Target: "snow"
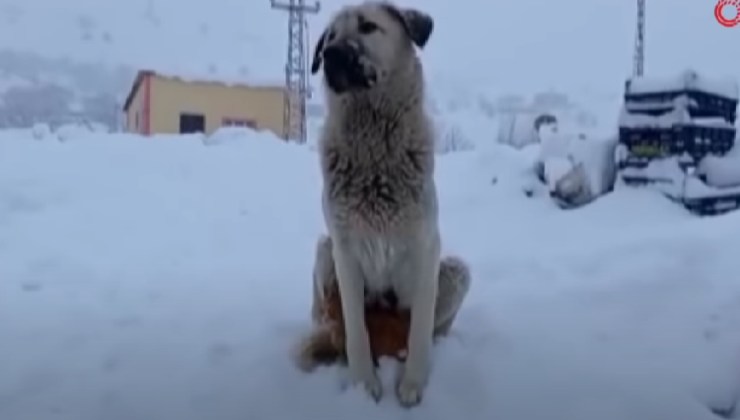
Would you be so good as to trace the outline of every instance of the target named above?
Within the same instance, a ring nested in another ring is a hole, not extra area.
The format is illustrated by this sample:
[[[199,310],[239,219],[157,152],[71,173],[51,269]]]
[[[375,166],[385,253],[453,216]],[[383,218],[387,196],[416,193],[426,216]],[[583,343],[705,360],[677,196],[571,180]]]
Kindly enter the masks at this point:
[[[728,98],[738,100],[739,90],[737,82],[735,78],[729,77],[718,78],[699,75],[696,71],[688,69],[683,71],[679,74],[671,77],[662,77],[650,76],[634,77],[630,79],[627,89],[628,94],[642,94],[668,92],[674,92],[686,90],[697,90],[715,94]]]
[[[631,128],[641,128],[646,127],[668,129],[678,125],[690,125],[715,128],[728,129],[735,129],[734,124],[722,118],[692,118],[685,108],[676,107],[663,114],[656,116],[646,114],[632,113],[624,106],[620,113],[619,123],[620,127]]]
[[[377,406],[357,390],[341,391],[341,367],[326,368],[308,375],[297,372],[288,356],[292,345],[309,326],[310,278],[314,240],[324,231],[320,209],[317,155],[309,148],[284,143],[267,134],[228,129],[210,141],[200,136],[79,135],[61,142],[51,135],[37,141],[31,131],[0,132],[0,415],[5,420],[257,419],[300,418],[408,419],[689,420],[716,419],[707,408],[728,409],[740,391],[740,285],[737,281],[740,212],[708,219],[696,218],[651,190],[622,187],[583,208],[561,212],[546,195],[528,198],[522,191],[531,181],[532,152],[486,142],[484,147],[439,156],[436,176],[440,192],[441,226],[446,251],[461,255],[470,262],[475,282],[451,334],[435,347],[433,372],[423,405],[409,412],[398,407],[391,390],[396,364],[386,360],[380,371],[387,397]]]
[[[622,169],[619,174],[624,178],[636,178],[653,181],[657,190],[671,197],[678,199],[698,199],[706,197],[722,197],[731,198],[740,194],[740,174],[736,166],[738,162],[737,156],[716,157],[709,155],[703,159],[696,171],[688,173],[681,169],[681,161],[687,161],[687,155],[653,159],[642,168],[631,167]],[[706,176],[707,182],[703,181],[697,176],[701,174]]]
[[[701,161],[698,170],[706,175],[708,184],[717,187],[735,187],[740,186],[740,144],[736,144],[731,151],[723,156],[708,155]]]
[[[541,142],[539,149],[538,161],[549,189],[551,193],[557,193],[561,198],[570,197],[583,204],[607,192],[613,187],[616,175],[615,154],[617,143],[617,138],[589,138],[583,134],[578,134],[566,131],[560,131],[554,124],[541,127],[539,134]]]
[[[278,87],[282,88],[285,84],[285,79],[275,75],[267,76],[250,76],[248,71],[226,73],[222,72],[218,73],[215,71],[209,73],[190,70],[185,72],[164,68],[164,70],[150,69],[161,77],[188,82],[218,83],[228,86],[265,86]]]
[[[624,104],[627,110],[631,112],[649,111],[659,109],[681,108],[685,109],[691,107],[696,107],[699,105],[696,101],[685,94],[681,94],[669,101],[641,101],[639,102],[631,101]]]
[[[714,419],[707,407],[728,409],[740,392],[740,287],[736,282],[739,213],[700,221],[653,191],[619,187],[579,210],[562,211],[539,188],[531,167],[541,153],[535,143],[518,150],[497,143],[497,132],[512,133],[501,117],[516,112],[512,124],[536,143],[528,114],[553,111],[561,127],[590,134],[571,154],[584,164],[593,191],[604,191],[610,177],[591,170],[607,163],[633,43],[634,3],[581,0],[471,2],[472,9],[444,0],[400,0],[403,5],[420,7],[435,17],[435,35],[422,53],[440,141],[437,167],[445,247],[470,261],[476,281],[451,336],[435,348],[434,372],[424,404],[411,412],[400,411],[392,396],[393,362],[382,366],[387,398],[377,407],[358,392],[341,393],[338,366],[305,376],[289,363],[289,348],[309,325],[310,274],[315,236],[323,232],[314,139],[305,147],[283,144],[268,134],[228,128],[212,136],[157,136],[149,139],[96,132],[93,126],[37,124],[32,130],[0,131],[0,420],[59,420],[347,418],[383,420],[396,418],[570,420]],[[178,0],[3,0],[0,5],[0,51],[15,72],[0,77],[0,91],[42,80],[57,81],[75,92],[128,89],[118,78],[144,68],[189,79],[268,85],[283,78],[287,37],[286,14],[271,9],[267,1],[219,0],[186,3]],[[740,60],[717,51],[735,51],[738,35],[715,24],[709,5],[693,0],[651,0],[650,75],[692,66],[705,75],[724,72],[740,78]],[[333,12],[348,0],[323,0],[320,13],[308,17],[312,44]],[[712,179],[727,178],[733,164],[728,161]],[[473,36],[464,28],[486,28],[487,37]],[[689,191],[711,187],[686,178]],[[731,90],[721,81],[708,87],[718,91]],[[311,134],[322,124],[312,119]],[[320,115],[320,98],[311,99]]]
[[[537,115],[531,113],[515,112],[500,115],[498,119],[498,125],[497,140],[499,143],[506,144],[519,148],[524,147],[528,145],[537,143],[539,141],[538,134],[533,125]]]

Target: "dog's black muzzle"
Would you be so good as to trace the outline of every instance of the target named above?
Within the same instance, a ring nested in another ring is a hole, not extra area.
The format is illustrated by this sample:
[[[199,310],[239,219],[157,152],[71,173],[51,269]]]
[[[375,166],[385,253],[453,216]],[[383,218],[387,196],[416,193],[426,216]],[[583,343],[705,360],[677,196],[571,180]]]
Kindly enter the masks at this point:
[[[374,82],[374,75],[368,74],[368,70],[360,62],[362,52],[360,48],[348,42],[338,42],[328,46],[323,50],[324,72],[325,78],[329,88],[336,93],[340,93],[369,88]]]

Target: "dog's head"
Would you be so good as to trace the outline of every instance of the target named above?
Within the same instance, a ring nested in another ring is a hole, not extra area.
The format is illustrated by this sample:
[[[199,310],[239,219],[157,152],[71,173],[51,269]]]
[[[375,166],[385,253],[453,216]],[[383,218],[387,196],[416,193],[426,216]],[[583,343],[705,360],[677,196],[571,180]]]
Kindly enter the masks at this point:
[[[345,7],[336,14],[319,39],[315,47],[311,71],[315,75],[323,65],[325,83],[333,93],[338,94],[353,91],[367,90],[383,82],[409,55],[414,54],[414,47],[423,48],[429,39],[433,29],[433,19],[426,13],[413,9],[401,8],[386,2],[367,2],[359,5]]]

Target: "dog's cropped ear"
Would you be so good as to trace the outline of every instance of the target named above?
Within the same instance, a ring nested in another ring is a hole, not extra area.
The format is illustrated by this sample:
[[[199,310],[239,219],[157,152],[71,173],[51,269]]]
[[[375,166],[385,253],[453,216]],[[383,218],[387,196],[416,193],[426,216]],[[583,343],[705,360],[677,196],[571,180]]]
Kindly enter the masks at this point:
[[[407,34],[417,47],[422,48],[426,45],[432,33],[434,26],[433,18],[429,15],[416,9],[406,8],[399,8],[391,4],[384,4],[383,7],[390,15],[396,19],[403,25],[404,29]]]
[[[320,68],[322,64],[322,54],[324,46],[328,31],[326,29],[321,35],[314,49],[313,58],[311,66],[311,73],[316,74]]]

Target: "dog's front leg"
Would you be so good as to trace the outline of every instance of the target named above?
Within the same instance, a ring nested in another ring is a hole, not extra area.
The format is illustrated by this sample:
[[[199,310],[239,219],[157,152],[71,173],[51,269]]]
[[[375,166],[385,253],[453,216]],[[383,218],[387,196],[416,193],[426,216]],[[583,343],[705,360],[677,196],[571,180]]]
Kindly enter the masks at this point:
[[[370,395],[377,401],[382,397],[382,385],[375,372],[368,335],[365,322],[364,279],[358,263],[346,249],[341,242],[334,242],[333,253],[343,315],[345,331],[346,353],[350,378],[353,384],[362,384]]]
[[[431,250],[412,252],[412,257],[407,261],[409,270],[407,280],[412,282],[411,307],[411,320],[408,341],[408,354],[397,388],[397,396],[401,404],[407,407],[419,404],[430,373],[431,355],[434,326],[436,299],[438,290],[437,274],[440,262],[439,252],[435,249]]]

